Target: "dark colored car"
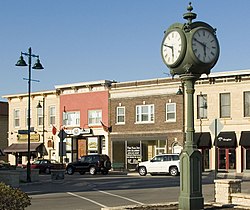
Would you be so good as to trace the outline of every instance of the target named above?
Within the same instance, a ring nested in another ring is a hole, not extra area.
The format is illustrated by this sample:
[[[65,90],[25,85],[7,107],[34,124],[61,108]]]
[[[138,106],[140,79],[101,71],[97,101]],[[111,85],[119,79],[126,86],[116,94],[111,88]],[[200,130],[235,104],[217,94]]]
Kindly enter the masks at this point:
[[[31,169],[39,169],[39,173],[43,173],[50,174],[51,170],[56,169],[65,169],[66,167],[66,165],[58,162],[56,160],[44,159],[37,159],[39,160],[35,160],[31,165]]]
[[[79,172],[81,174],[85,174],[83,173],[88,172],[92,175],[94,175],[98,172],[100,172],[105,175],[108,174],[108,173],[111,168],[111,162],[109,156],[101,154],[96,154],[92,155],[82,156],[79,160],[68,164],[66,168],[66,172],[70,175],[71,175],[75,172]]]

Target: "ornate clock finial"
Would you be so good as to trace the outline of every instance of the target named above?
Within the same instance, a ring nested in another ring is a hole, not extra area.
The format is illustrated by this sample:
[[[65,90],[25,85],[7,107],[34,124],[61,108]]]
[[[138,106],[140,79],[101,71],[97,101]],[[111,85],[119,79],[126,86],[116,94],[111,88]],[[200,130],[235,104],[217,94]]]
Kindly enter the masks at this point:
[[[197,14],[192,12],[193,8],[191,4],[193,3],[189,2],[189,6],[187,8],[188,12],[183,14],[183,18],[188,20],[188,24],[191,24],[193,19],[196,19],[197,15]]]

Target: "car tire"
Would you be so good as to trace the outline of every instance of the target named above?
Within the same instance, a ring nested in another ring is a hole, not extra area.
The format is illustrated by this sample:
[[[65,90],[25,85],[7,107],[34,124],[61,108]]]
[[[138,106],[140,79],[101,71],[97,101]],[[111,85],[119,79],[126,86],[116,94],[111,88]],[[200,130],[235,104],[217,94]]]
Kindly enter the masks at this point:
[[[67,170],[67,174],[72,175],[74,174],[74,168],[72,167],[68,167]]]
[[[142,166],[144,167],[139,167],[139,168],[138,172],[140,176],[146,176],[147,172],[146,167]]]
[[[96,168],[94,167],[90,167],[89,172],[91,175],[95,175],[96,173]]]
[[[50,168],[46,167],[48,168],[45,168],[44,172],[47,174],[50,174],[51,172]]]
[[[108,169],[112,168],[111,167],[111,162],[106,160],[104,162],[104,167]]]
[[[169,172],[171,176],[177,176],[179,172],[178,173],[178,168],[175,166],[171,167],[170,166]]]

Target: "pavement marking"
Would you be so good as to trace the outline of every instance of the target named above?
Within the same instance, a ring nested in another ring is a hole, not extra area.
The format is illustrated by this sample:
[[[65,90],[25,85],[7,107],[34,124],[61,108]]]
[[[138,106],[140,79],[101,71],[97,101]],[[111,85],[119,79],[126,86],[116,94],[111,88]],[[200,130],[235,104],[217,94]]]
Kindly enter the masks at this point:
[[[83,197],[73,193],[69,192],[67,192],[67,194],[80,198],[88,201],[100,206],[104,208],[108,207],[104,205],[93,200]]]
[[[144,203],[139,202],[135,200],[125,197],[114,194],[99,190],[97,190],[98,192],[109,195],[116,197],[118,197],[122,199],[127,200],[131,202],[138,203],[136,204],[144,205]]]

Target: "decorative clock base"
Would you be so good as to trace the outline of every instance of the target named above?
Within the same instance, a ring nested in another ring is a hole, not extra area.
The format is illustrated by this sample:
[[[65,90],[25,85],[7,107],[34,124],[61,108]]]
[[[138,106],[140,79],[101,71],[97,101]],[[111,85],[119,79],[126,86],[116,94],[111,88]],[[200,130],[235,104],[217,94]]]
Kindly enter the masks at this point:
[[[202,159],[200,151],[191,147],[189,148],[185,148],[182,152],[180,158],[180,165],[181,171],[180,184],[179,209],[184,210],[199,210],[204,208],[204,199],[202,195],[202,182],[201,184],[202,176],[201,161]]]

